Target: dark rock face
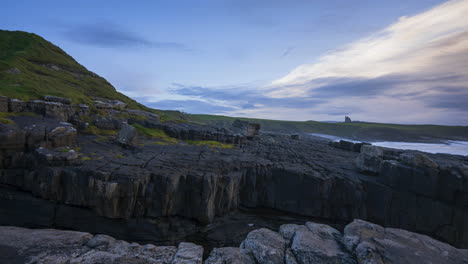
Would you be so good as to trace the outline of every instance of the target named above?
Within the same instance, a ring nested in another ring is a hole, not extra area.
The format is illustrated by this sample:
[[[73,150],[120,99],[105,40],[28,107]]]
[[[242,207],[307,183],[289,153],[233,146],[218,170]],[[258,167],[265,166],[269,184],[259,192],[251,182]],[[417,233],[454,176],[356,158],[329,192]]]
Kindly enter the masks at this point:
[[[232,131],[239,134],[244,135],[250,138],[259,135],[260,128],[261,128],[260,124],[254,123],[250,123],[250,122],[237,119],[233,122],[232,127]]]
[[[330,146],[322,141],[305,138],[294,139],[286,135],[261,134],[249,141],[248,124],[240,122],[231,130],[191,123],[161,122],[157,117],[147,113],[123,111],[114,109],[106,110],[107,118],[143,124],[150,128],[159,128],[178,140],[212,140],[236,144],[233,149],[217,149],[180,143],[169,145],[159,145],[144,137],[137,147],[134,142],[134,130],[129,126],[117,137],[100,139],[94,136],[80,135],[72,125],[58,121],[66,118],[73,119],[88,110],[84,107],[52,102],[34,101],[25,103],[25,108],[40,112],[44,109],[44,116],[12,116],[13,125],[0,125],[0,156],[1,160],[0,183],[0,224],[67,228],[93,232],[104,232],[122,238],[149,240],[180,241],[221,216],[239,208],[267,208],[299,215],[324,219],[343,224],[358,218],[372,221],[387,226],[403,228],[426,234],[461,247],[468,247],[468,175],[465,157],[423,154],[416,152],[391,150],[365,145],[360,147],[360,153],[355,152],[356,144],[346,147],[349,151]],[[59,107],[47,115],[48,104]],[[70,108],[74,115],[64,114]],[[122,149],[122,144],[135,147]],[[242,135],[234,130],[241,127]],[[94,114],[91,120],[102,117]]]
[[[448,264],[463,263],[468,263],[468,251],[460,250],[426,236],[399,229],[387,228],[360,220],[355,220],[350,224],[346,226],[343,234],[337,230],[325,225],[309,222],[304,225],[293,225],[289,224],[281,226],[279,233],[266,229],[260,229],[251,232],[241,246],[240,252],[233,248],[218,248],[213,250],[205,263],[231,263],[219,260],[242,259],[247,261],[237,263],[254,263],[249,260],[253,255],[255,263],[264,264],[271,263],[324,264],[333,264],[337,263],[344,264],[371,264],[429,263],[444,263]]]

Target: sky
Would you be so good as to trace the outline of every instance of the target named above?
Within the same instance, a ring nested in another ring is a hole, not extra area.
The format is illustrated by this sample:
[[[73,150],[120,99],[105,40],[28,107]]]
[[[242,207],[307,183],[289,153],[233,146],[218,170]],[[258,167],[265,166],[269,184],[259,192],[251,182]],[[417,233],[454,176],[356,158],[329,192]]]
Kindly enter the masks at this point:
[[[21,30],[36,33],[62,48],[84,66],[107,79],[121,92],[152,108],[180,110],[184,112],[290,120],[343,121],[346,114],[354,120],[393,123],[468,125],[468,0],[396,0],[392,1],[358,0],[278,0],[116,1],[3,0],[0,29]]]

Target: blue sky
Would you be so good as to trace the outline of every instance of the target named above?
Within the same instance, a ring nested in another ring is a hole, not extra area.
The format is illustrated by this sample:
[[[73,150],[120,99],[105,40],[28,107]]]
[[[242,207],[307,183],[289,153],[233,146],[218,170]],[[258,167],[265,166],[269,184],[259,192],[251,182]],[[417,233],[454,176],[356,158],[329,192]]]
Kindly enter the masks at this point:
[[[467,48],[468,23],[460,19],[468,9],[467,0],[441,1],[432,0],[378,1],[351,0],[315,1],[244,0],[206,1],[125,1],[2,1],[1,29],[33,31],[62,48],[89,69],[108,79],[118,90],[151,107],[165,109],[176,109],[191,113],[202,113],[290,120],[342,120],[344,115],[360,120],[401,123],[468,124]]]

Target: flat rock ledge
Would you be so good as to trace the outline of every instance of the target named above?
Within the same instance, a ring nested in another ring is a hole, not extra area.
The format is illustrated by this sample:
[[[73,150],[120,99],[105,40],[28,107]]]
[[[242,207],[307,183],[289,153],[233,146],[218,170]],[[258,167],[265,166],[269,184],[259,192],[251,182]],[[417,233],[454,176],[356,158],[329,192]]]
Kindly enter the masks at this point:
[[[303,225],[290,224],[282,225],[278,232],[263,228],[251,231],[239,247],[215,248],[204,262],[206,264],[274,264],[278,263],[293,264],[384,264],[425,263],[464,264],[468,263],[468,250],[458,249],[429,237],[400,229],[388,228],[360,220],[355,220],[346,226],[343,233],[327,225],[308,222]],[[106,235],[94,235],[84,232],[58,230],[54,229],[30,229],[8,226],[0,226],[0,263],[73,264],[88,264],[107,263],[112,264],[135,263],[199,264],[203,263],[203,247],[182,241],[178,246],[155,246],[151,244],[143,245],[118,240]]]

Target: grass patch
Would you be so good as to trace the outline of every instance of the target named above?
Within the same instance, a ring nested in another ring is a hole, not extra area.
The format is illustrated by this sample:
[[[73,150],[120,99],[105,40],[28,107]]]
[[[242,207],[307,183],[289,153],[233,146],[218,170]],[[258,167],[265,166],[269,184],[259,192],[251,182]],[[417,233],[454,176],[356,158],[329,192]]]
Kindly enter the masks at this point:
[[[173,144],[177,143],[177,139],[171,137],[167,135],[164,131],[160,129],[150,128],[145,127],[139,124],[133,124],[134,128],[135,127],[139,134],[149,138],[154,139],[160,140],[167,143]]]
[[[80,159],[83,161],[88,161],[93,159],[87,156],[84,156]]]
[[[186,142],[191,145],[203,146],[207,146],[211,148],[215,148],[230,149],[234,148],[234,145],[232,144],[223,143],[216,141],[199,141],[187,140]]]
[[[97,127],[93,125],[89,125],[85,130],[84,128],[84,132],[88,134],[104,136],[114,136],[118,134],[118,131],[116,130],[112,130],[100,129]]]
[[[9,112],[0,112],[0,124],[14,124],[14,121],[10,119],[9,118],[9,117],[18,116],[38,116],[37,114],[28,112],[15,113]]]

